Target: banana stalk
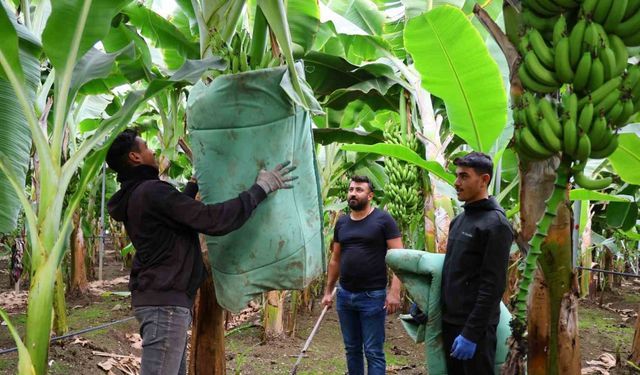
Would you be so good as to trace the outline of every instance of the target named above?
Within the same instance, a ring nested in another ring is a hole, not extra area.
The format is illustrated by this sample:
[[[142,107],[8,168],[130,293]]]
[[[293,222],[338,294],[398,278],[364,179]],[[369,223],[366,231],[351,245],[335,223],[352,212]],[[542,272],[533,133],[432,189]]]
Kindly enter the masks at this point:
[[[513,304],[515,308],[514,318],[519,326],[525,327],[526,316],[527,312],[527,299],[529,292],[529,286],[533,280],[535,271],[538,265],[537,262],[541,252],[541,246],[546,237],[550,227],[557,214],[557,210],[561,203],[564,202],[567,185],[569,181],[570,171],[570,160],[564,159],[558,167],[554,190],[546,203],[546,209],[542,218],[538,223],[536,232],[529,243],[530,247],[525,262],[521,280],[519,284],[517,295]]]
[[[267,40],[267,21],[260,7],[256,7],[256,11],[249,54],[251,61],[251,67],[254,69],[258,67],[262,61],[266,46]]]

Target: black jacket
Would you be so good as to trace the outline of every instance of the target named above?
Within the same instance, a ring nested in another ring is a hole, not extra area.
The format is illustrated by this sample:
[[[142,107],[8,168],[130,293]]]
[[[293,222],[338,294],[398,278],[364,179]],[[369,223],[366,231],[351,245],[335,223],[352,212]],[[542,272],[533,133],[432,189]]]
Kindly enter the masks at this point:
[[[513,230],[503,211],[494,197],[464,205],[464,212],[454,218],[450,225],[449,236],[443,270],[442,289],[443,321],[451,324],[464,326],[462,335],[475,343],[484,336],[487,326],[499,323],[499,304],[506,285],[506,275],[510,250],[513,239]]]
[[[108,211],[115,220],[124,222],[127,233],[136,251],[133,261],[129,284],[129,288],[132,292],[132,302],[133,306],[168,305],[191,307],[197,290],[207,275],[201,255],[198,234],[224,235],[240,227],[246,222],[257,205],[267,197],[264,190],[255,184],[247,191],[243,192],[236,198],[222,203],[207,205],[194,199],[197,192],[197,185],[189,183],[183,194],[170,184],[158,179],[158,169],[144,165],[136,167],[125,175],[119,175],[118,179],[121,183],[121,190],[115,193],[108,203]]]

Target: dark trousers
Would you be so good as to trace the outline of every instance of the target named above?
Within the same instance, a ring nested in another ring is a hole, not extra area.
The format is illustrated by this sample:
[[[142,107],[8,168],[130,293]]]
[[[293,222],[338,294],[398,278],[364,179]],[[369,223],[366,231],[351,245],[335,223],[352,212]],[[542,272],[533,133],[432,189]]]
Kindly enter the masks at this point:
[[[191,310],[185,307],[173,306],[145,306],[134,308],[134,314],[140,324],[140,332],[142,339],[142,354],[140,375],[186,375],[186,356],[187,334],[192,319]]]
[[[464,327],[457,325],[453,325],[443,322],[442,326],[443,342],[447,364],[448,375],[494,375],[494,370],[496,346],[497,342],[496,333],[497,325],[490,325],[487,329],[485,336],[478,341],[474,356],[468,360],[459,360],[450,356],[453,343],[455,339],[462,331]]]

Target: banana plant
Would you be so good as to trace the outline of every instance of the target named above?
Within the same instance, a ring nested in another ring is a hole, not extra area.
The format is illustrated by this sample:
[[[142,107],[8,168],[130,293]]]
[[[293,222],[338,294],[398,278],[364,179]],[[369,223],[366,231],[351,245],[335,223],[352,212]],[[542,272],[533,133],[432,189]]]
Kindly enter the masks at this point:
[[[10,84],[34,144],[40,163],[40,180],[37,207],[33,207],[24,191],[24,179],[15,174],[12,157],[0,149],[0,168],[16,195],[24,211],[31,251],[31,287],[28,300],[25,344],[27,351],[21,351],[21,357],[28,355],[36,374],[44,374],[46,370],[52,313],[54,282],[66,248],[66,242],[72,223],[72,217],[88,184],[101,168],[110,139],[129,122],[140,104],[174,82],[166,79],[142,92],[129,91],[122,104],[113,106],[118,110],[109,117],[99,120],[97,129],[79,144],[72,154],[65,156],[64,135],[68,128],[78,92],[88,83],[107,78],[113,69],[117,57],[130,54],[128,48],[116,53],[106,54],[91,48],[107,35],[112,20],[127,4],[129,0],[82,2],[60,0],[52,2],[51,13],[42,32],[42,48],[46,61],[52,65],[53,90],[52,95],[54,106],[51,116],[50,137],[46,134],[38,119],[38,107],[24,74],[27,63],[23,54],[19,54],[19,40],[13,16],[4,9],[9,6],[4,3],[0,13],[0,77]],[[79,174],[80,178],[76,191],[65,204],[65,195],[72,179]],[[29,373],[25,366],[21,366],[21,373]],[[21,363],[28,363],[28,359],[21,358]]]

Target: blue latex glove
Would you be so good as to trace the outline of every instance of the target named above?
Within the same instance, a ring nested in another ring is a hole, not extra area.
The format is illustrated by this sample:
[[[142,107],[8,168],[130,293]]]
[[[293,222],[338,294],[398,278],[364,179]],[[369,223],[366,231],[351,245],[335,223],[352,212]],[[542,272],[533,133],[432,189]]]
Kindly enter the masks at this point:
[[[471,359],[474,355],[476,350],[477,344],[468,340],[461,335],[458,335],[454,341],[451,350],[451,357],[455,358],[459,360],[467,360]]]

